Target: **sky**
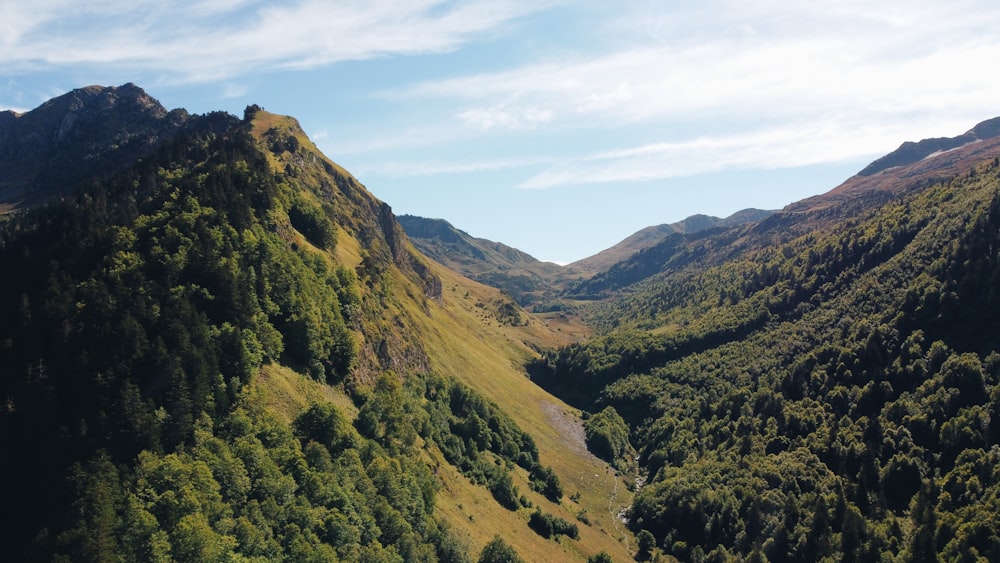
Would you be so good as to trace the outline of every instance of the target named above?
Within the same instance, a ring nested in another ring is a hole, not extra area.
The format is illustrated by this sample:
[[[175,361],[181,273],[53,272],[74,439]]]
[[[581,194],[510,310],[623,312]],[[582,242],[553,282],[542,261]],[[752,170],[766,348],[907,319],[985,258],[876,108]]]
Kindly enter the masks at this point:
[[[731,1],[387,0],[270,1],[240,0],[0,0],[0,108],[23,112],[79,86],[136,83],[169,109],[180,107],[197,114],[221,109],[240,116],[249,103],[296,118],[325,154],[346,168],[396,212],[443,219],[474,236],[502,242],[544,260],[567,263],[595,254],[647,226],[674,222],[698,213],[723,217],[744,208],[778,209],[800,199],[828,191],[904,141],[961,134],[980,121],[1000,115],[1000,4],[994,0]]]

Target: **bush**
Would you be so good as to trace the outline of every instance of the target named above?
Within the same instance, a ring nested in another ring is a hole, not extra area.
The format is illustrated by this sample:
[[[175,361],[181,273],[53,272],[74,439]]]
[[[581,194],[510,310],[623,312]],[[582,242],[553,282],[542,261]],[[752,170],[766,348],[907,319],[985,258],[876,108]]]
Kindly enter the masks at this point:
[[[293,227],[305,236],[311,243],[319,248],[329,250],[333,249],[336,243],[336,235],[334,225],[319,206],[309,204],[299,198],[288,211],[289,219]]]
[[[631,448],[628,438],[629,434],[629,429],[626,423],[613,407],[609,406],[586,420],[584,425],[587,447],[596,456],[618,467],[622,464]]]
[[[504,541],[498,534],[483,548],[478,563],[524,563],[524,561],[511,546]]]
[[[496,478],[492,479],[489,485],[489,490],[498,503],[510,510],[516,510],[519,505],[519,494],[518,489],[514,486],[509,472],[501,471]]]
[[[551,468],[536,464],[531,471],[530,476],[532,489],[540,493],[553,502],[559,503],[563,495],[563,490],[558,477]]]
[[[579,530],[577,526],[560,517],[544,513],[539,508],[531,514],[529,521],[529,527],[543,537],[548,538],[559,535],[565,535],[573,539],[579,539]]]

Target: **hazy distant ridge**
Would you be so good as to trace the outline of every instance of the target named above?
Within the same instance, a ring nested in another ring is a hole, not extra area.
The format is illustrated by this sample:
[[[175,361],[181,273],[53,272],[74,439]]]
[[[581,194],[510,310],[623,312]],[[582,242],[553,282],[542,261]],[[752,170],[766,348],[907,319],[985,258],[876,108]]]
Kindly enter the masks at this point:
[[[573,263],[572,267],[592,274],[606,270],[615,264],[644,249],[657,245],[672,234],[691,234],[712,228],[727,227],[759,221],[771,216],[775,211],[749,208],[739,211],[725,218],[720,218],[701,214],[693,215],[675,223],[658,225],[645,228],[637,232],[615,245],[592,256]]]

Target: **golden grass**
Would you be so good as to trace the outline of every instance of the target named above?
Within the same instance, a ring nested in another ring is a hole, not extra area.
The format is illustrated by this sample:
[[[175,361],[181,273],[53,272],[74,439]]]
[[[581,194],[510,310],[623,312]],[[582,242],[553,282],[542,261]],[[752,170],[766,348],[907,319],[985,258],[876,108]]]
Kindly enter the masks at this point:
[[[532,383],[521,369],[525,361],[535,355],[532,347],[565,344],[575,338],[570,330],[559,330],[532,316],[525,327],[502,326],[476,303],[490,303],[502,297],[499,291],[471,281],[433,264],[445,287],[441,301],[430,305],[428,313],[416,308],[408,312],[419,330],[435,371],[455,377],[501,406],[537,443],[542,463],[551,466],[560,478],[566,495],[558,505],[530,490],[527,473],[518,467],[514,473],[515,485],[535,506],[579,525],[580,540],[561,537],[558,541],[543,539],[528,528],[527,521],[533,509],[507,510],[497,503],[485,487],[472,484],[432,448],[426,452],[440,484],[435,511],[476,555],[496,533],[510,543],[526,561],[584,561],[589,556],[605,550],[617,561],[630,559],[629,547],[634,541],[616,514],[631,502],[631,495],[613,469],[585,451],[579,424],[579,413]],[[341,389],[327,386],[283,366],[267,365],[254,380],[248,392],[277,417],[287,424],[314,402],[330,402],[352,419],[358,411]],[[591,525],[576,520],[584,509]],[[577,502],[569,498],[578,494]]]
[[[543,464],[553,467],[566,492],[562,504],[555,505],[529,489],[526,472],[517,469],[514,482],[522,493],[544,511],[578,524],[581,539],[545,540],[526,526],[531,510],[508,511],[498,504],[484,487],[474,485],[432,450],[428,452],[441,484],[436,511],[467,544],[475,556],[496,533],[502,536],[528,561],[582,561],[603,550],[618,562],[631,559],[630,549],[633,539],[616,515],[631,502],[631,495],[613,469],[585,451],[578,412],[532,383],[522,368],[539,350],[568,344],[589,337],[590,331],[574,319],[552,314],[543,318],[522,313],[527,325],[514,327],[499,324],[494,304],[510,300],[496,289],[481,285],[429,260],[433,273],[442,280],[441,300],[425,299],[413,282],[398,275],[391,276],[401,310],[396,310],[410,320],[428,354],[432,370],[456,378],[496,403],[534,438]],[[343,392],[318,383],[285,367],[266,365],[250,388],[276,416],[289,423],[313,402],[332,402],[346,414],[356,415],[356,410]],[[296,154],[304,157],[302,149],[328,162],[345,175],[349,174],[320,153],[293,118],[262,112],[253,121],[253,133],[262,141],[264,133],[273,127],[298,138],[301,148]],[[355,238],[338,228],[338,242],[333,254],[341,264],[351,268],[360,263],[362,249]],[[282,171],[290,154],[275,155],[265,150],[273,169]],[[591,526],[577,520],[577,515],[585,510]]]
[[[250,396],[259,399],[266,409],[280,420],[289,424],[312,404],[324,402],[333,404],[341,413],[352,419],[356,416],[357,410],[353,403],[341,389],[320,383],[287,367],[271,364],[263,367],[252,381],[248,390]]]
[[[527,326],[513,327],[500,325],[477,305],[503,298],[498,290],[474,282],[432,262],[434,271],[442,280],[442,300],[425,315],[413,315],[435,371],[455,377],[495,402],[534,438],[543,464],[551,466],[560,478],[566,496],[558,506],[529,490],[526,473],[520,470],[514,484],[544,511],[577,523],[581,533],[578,541],[563,538],[558,542],[542,539],[528,528],[526,523],[531,510],[523,509],[516,513],[505,510],[482,487],[473,487],[458,476],[446,482],[438,501],[438,512],[461,531],[476,552],[498,532],[528,561],[562,561],[585,560],[589,556],[604,550],[616,560],[630,560],[629,546],[633,539],[616,515],[632,501],[624,481],[609,465],[591,455],[585,448],[578,412],[531,382],[523,369],[525,362],[536,355],[535,349],[567,344],[589,334],[585,328],[567,321],[557,322],[530,317]],[[576,520],[581,510],[586,511],[590,526]],[[570,496],[578,494],[578,502],[571,501]]]

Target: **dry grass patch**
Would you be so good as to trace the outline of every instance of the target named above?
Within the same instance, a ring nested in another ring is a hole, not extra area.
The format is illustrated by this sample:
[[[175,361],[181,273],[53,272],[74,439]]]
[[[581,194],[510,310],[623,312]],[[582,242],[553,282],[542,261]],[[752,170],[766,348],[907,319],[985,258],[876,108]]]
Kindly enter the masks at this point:
[[[617,516],[631,501],[632,495],[614,469],[588,452],[582,442],[580,413],[533,383],[522,367],[543,348],[568,344],[588,332],[577,324],[575,330],[563,330],[526,313],[527,326],[504,326],[483,315],[482,307],[475,305],[503,298],[498,290],[479,284],[434,264],[435,274],[441,277],[443,290],[441,302],[432,308],[429,315],[414,315],[434,370],[456,378],[496,403],[524,430],[533,436],[543,464],[552,467],[560,479],[565,495],[559,506],[530,491],[524,470],[518,470],[517,488],[544,511],[579,524],[580,540],[560,539],[564,544],[574,544],[559,560],[581,560],[603,550],[617,560],[630,559],[629,546],[634,540]],[[450,521],[467,517],[444,503],[444,498],[467,507],[482,505],[474,502],[481,495],[489,501],[490,510],[478,508],[483,514],[471,513],[485,529],[480,531],[476,541],[485,544],[501,527],[503,516],[496,522],[486,516],[492,509],[507,512],[494,501],[486,490],[474,487],[470,490],[455,486],[450,497],[442,497],[442,512]],[[537,536],[525,524],[531,511],[523,509],[517,513],[524,521],[523,533],[516,533],[508,541],[529,560],[543,560],[522,549],[521,542],[529,549]],[[589,526],[576,519],[582,512],[590,522]]]

